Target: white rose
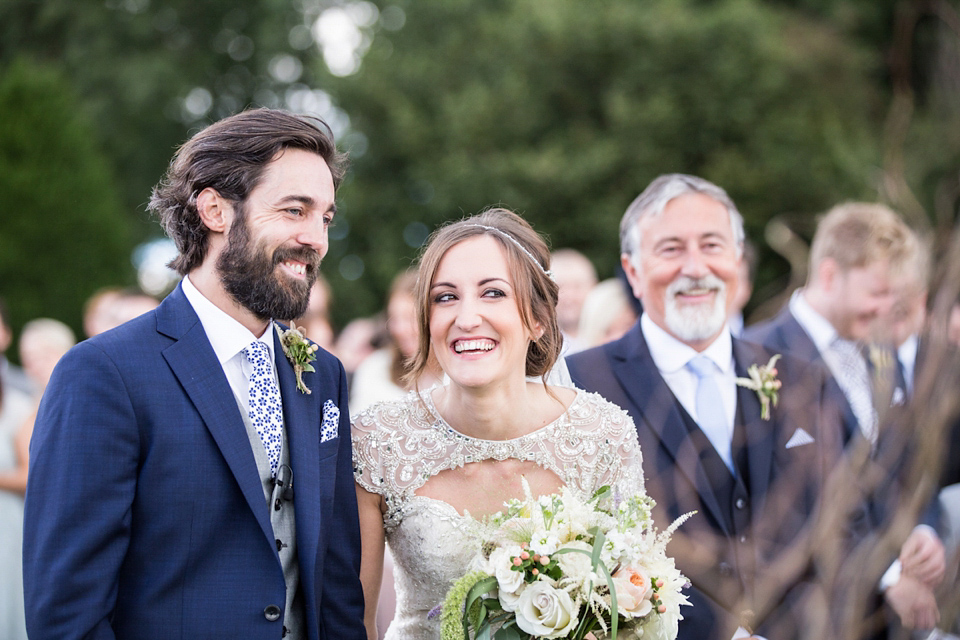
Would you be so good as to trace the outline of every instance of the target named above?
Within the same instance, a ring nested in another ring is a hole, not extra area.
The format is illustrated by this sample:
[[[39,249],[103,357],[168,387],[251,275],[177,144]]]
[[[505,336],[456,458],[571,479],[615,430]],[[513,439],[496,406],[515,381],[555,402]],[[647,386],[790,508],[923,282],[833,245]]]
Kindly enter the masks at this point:
[[[545,581],[538,581],[526,586],[518,600],[515,613],[518,626],[525,632],[538,637],[547,638],[563,637],[573,630],[578,623],[579,608],[565,591],[556,589]]]
[[[592,572],[592,562],[589,554],[592,550],[592,546],[582,541],[572,541],[563,545],[562,549],[576,549],[588,552],[586,553],[573,552],[569,553],[556,553],[550,557],[558,562],[562,576],[572,580],[585,589],[587,585],[588,577]]]
[[[523,585],[524,576],[524,572],[513,570],[513,566],[512,558],[520,553],[519,547],[514,549],[501,547],[496,549],[491,553],[489,563],[493,573],[497,580],[499,589],[501,594],[505,592],[514,593]]]
[[[524,591],[524,587],[525,583],[521,583],[521,586],[514,592],[509,592],[502,590],[498,590],[498,599],[504,611],[515,612],[520,598]]]

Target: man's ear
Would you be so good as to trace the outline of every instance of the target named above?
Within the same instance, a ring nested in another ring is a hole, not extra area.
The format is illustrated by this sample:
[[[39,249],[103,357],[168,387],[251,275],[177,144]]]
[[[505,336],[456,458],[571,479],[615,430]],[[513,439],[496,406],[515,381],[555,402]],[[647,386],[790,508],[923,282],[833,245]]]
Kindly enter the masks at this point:
[[[833,259],[828,257],[823,259],[817,267],[817,271],[816,275],[821,289],[825,291],[830,291],[834,288],[837,277],[839,273],[839,264]]]
[[[634,296],[639,300],[642,300],[642,280],[640,270],[634,263],[630,254],[624,253],[621,256],[621,265]]]
[[[224,233],[229,227],[229,223],[233,210],[232,204],[221,196],[215,189],[208,187],[201,191],[196,200],[198,215],[205,226],[212,232]]]

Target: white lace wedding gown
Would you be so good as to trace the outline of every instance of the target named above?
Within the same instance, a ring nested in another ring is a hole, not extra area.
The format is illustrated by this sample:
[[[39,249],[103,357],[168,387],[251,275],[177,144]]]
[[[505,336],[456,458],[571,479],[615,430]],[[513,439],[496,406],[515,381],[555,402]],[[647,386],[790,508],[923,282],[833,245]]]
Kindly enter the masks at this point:
[[[352,432],[356,481],[367,490],[385,497],[384,529],[394,560],[397,599],[396,614],[385,640],[422,640],[439,638],[439,617],[427,615],[442,602],[451,584],[465,573],[479,546],[475,521],[445,502],[414,493],[429,479],[442,471],[485,460],[515,459],[532,462],[556,474],[564,484],[588,497],[605,484],[615,487],[623,496],[643,491],[641,455],[633,422],[624,411],[595,394],[580,390],[565,414],[536,432],[508,441],[481,440],[461,434],[443,420],[433,404],[430,391],[412,392],[402,401],[378,403],[354,418]]]

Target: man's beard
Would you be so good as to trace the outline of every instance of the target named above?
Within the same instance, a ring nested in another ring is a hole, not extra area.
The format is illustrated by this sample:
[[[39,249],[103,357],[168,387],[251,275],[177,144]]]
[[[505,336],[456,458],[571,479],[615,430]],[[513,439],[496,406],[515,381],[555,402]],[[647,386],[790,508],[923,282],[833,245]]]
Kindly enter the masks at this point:
[[[708,275],[702,278],[695,279],[680,275],[666,289],[665,320],[667,327],[676,337],[685,342],[701,342],[713,337],[719,333],[727,319],[726,302],[727,293],[725,283],[714,275]],[[715,289],[713,305],[699,304],[680,304],[677,300],[677,293],[693,289]]]
[[[315,251],[305,247],[276,249],[271,258],[262,246],[253,245],[246,222],[246,214],[240,204],[235,222],[229,232],[227,246],[217,259],[216,268],[225,289],[235,301],[262,320],[272,319],[291,320],[302,316],[308,306],[311,288],[317,277],[321,256]],[[285,260],[292,260],[304,263],[306,267],[305,279],[301,280],[281,276],[277,267]]]

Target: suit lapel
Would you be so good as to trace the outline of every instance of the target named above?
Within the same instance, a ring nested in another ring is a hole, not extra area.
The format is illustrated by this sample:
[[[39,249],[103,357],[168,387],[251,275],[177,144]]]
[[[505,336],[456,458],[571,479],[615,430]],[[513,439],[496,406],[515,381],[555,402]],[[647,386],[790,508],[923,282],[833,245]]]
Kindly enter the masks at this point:
[[[776,417],[776,412],[771,406],[771,422],[761,419],[761,407],[759,397],[755,391],[738,385],[737,390],[738,415],[742,417],[745,436],[745,446],[749,447],[747,458],[749,470],[750,495],[758,514],[762,508],[762,501],[769,485],[773,467],[773,457],[775,442],[772,420]],[[747,369],[752,364],[764,365],[769,359],[765,353],[737,339],[733,339],[733,348],[736,376],[748,378]]]
[[[294,498],[298,554],[300,558],[301,582],[306,588],[312,589],[314,582],[314,573],[321,519],[320,508],[322,491],[332,490],[333,482],[320,482],[321,469],[318,464],[321,411],[325,386],[317,373],[303,373],[303,382],[311,390],[311,394],[301,392],[297,389],[294,369],[282,350],[278,332],[274,330],[274,344],[275,362],[281,394],[289,457],[294,475]],[[309,591],[305,595],[313,597]]]
[[[653,362],[638,322],[623,340],[619,341],[612,353],[612,363],[614,374],[634,405],[634,414],[642,418],[643,425],[637,424],[637,428],[646,428],[652,431],[673,459],[676,466],[695,487],[703,503],[722,527],[726,527],[726,520],[701,461],[698,448],[689,435],[683,420],[679,403]]]
[[[199,413],[217,445],[248,504],[268,540],[273,541],[273,534],[255,460],[234,395],[198,318],[179,287],[158,308],[158,331],[177,340],[163,351],[163,356]]]

